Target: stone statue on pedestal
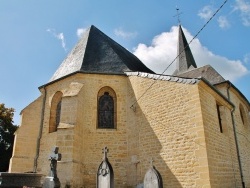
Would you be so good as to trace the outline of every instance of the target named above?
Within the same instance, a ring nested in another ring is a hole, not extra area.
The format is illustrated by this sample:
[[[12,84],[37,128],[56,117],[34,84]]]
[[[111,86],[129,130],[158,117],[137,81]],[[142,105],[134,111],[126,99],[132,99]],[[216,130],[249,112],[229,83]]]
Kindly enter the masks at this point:
[[[62,154],[58,153],[59,147],[55,146],[52,150],[52,152],[49,156],[50,164],[50,171],[49,176],[46,177],[43,185],[43,188],[60,188],[60,182],[58,177],[57,176],[57,161],[60,161],[61,159],[61,155]]]
[[[52,152],[49,157],[50,162],[51,160],[50,167],[51,171],[50,176],[54,177],[54,179],[58,179],[57,174],[57,161],[60,161],[61,159],[61,155],[62,154],[58,153],[59,148],[58,147],[54,147],[52,150]]]

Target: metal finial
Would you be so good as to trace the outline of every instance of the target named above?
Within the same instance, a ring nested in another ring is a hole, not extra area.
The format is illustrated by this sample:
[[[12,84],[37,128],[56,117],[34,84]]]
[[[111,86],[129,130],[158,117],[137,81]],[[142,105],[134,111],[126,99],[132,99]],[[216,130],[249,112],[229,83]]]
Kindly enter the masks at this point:
[[[179,9],[176,5],[176,8],[177,14],[173,16],[176,17],[177,17],[178,21],[178,24],[181,25],[180,16],[182,13],[183,12],[179,12]]]

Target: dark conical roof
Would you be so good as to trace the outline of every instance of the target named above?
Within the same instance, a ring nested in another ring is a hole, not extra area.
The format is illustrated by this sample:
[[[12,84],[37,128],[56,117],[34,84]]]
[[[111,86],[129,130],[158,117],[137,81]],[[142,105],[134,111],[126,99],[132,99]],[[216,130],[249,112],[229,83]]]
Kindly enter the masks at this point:
[[[187,42],[186,38],[182,29],[181,25],[179,25],[179,29],[178,42],[177,54],[181,53],[180,54],[177,59],[176,70],[174,74],[177,75],[194,68],[197,68],[195,61],[189,46]]]
[[[187,78],[197,78],[202,77],[209,81],[212,84],[217,84],[222,82],[226,80],[214,69],[214,68],[209,65],[206,65],[202,67],[197,68],[197,66],[194,59],[191,51],[183,31],[181,25],[179,25],[178,48],[178,54],[181,53],[178,57],[177,59],[177,63],[176,70],[174,73],[174,75]]]
[[[64,61],[62,63],[49,81],[53,81],[65,76],[66,76],[75,72],[94,73],[117,74],[124,74],[125,71],[137,71],[151,73],[155,73],[145,66],[137,57],[120,45],[106,35],[94,26],[91,26],[84,34],[80,40]]]

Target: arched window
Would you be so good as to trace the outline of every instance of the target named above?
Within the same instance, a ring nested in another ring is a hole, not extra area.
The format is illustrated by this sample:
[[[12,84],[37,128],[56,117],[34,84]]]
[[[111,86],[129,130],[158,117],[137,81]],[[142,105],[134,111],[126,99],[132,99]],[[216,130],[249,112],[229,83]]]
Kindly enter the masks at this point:
[[[97,113],[98,118],[97,127],[100,128],[109,128],[113,129],[116,128],[116,96],[114,91],[109,87],[105,87],[101,89],[98,94],[98,115]]]
[[[51,104],[50,114],[49,129],[49,133],[57,131],[57,128],[60,122],[61,110],[62,93],[62,92],[59,91],[55,93],[52,99]]]

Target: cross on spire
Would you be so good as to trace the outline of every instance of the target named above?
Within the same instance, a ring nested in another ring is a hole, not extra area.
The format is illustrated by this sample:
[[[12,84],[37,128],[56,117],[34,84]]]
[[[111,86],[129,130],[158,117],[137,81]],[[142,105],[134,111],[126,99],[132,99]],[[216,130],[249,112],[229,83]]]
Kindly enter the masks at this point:
[[[107,159],[107,154],[109,151],[109,149],[105,146],[102,150],[103,155],[104,154],[103,158],[104,160]]]
[[[176,5],[176,8],[177,14],[173,16],[176,17],[177,17],[178,21],[178,24],[181,25],[180,16],[182,13],[183,12],[179,12],[179,9]]]

